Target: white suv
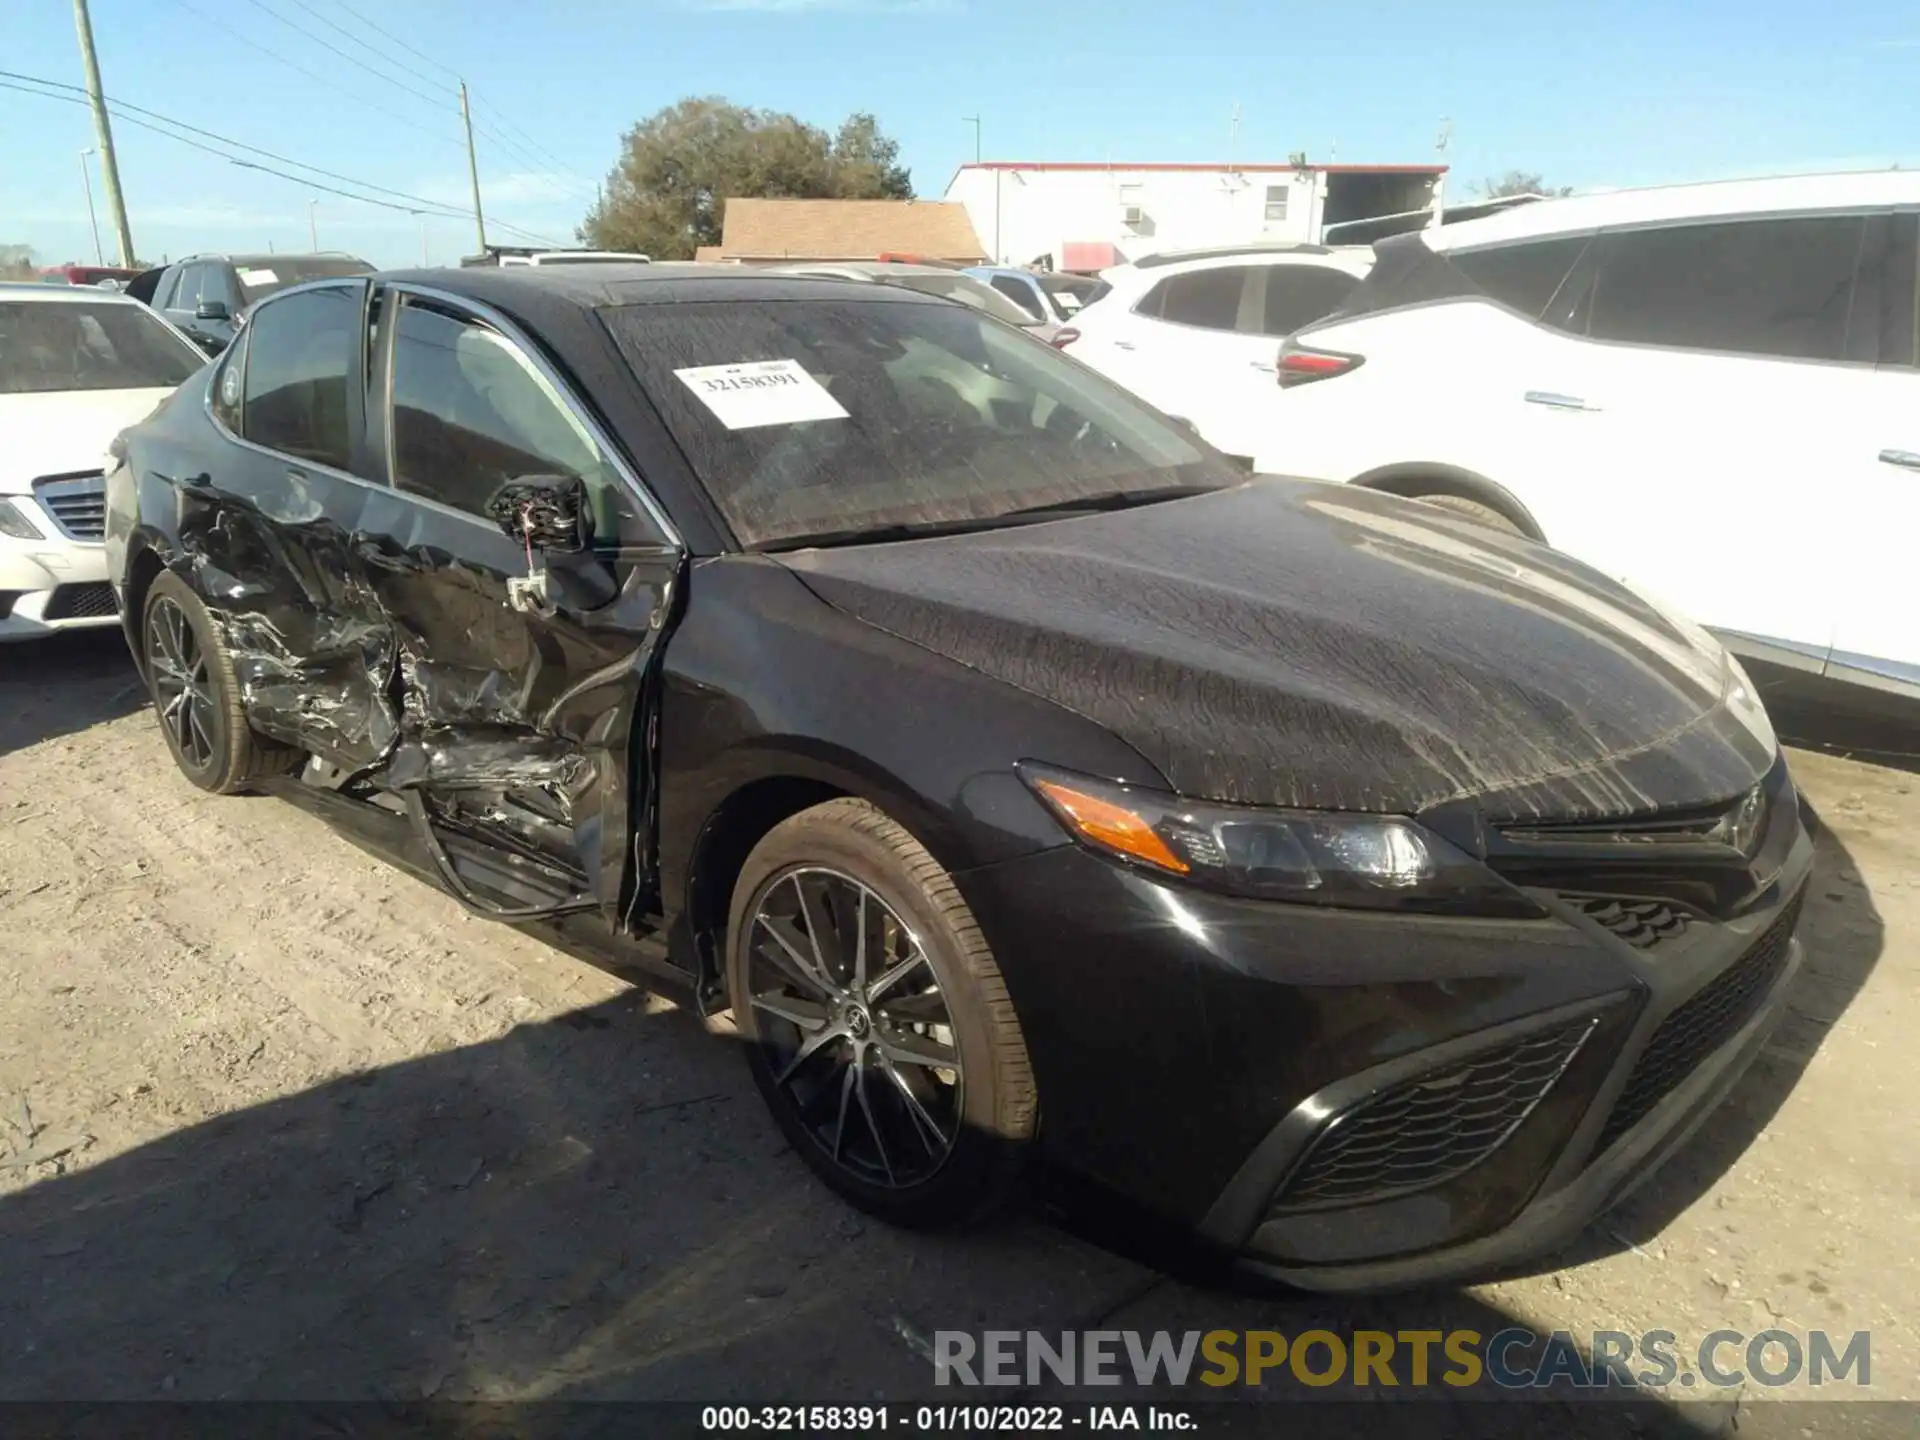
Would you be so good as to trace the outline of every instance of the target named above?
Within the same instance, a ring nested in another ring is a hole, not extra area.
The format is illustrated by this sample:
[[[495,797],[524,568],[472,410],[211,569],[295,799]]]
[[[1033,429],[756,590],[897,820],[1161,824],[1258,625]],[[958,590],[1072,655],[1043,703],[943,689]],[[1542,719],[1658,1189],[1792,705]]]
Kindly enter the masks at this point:
[[[1920,628],[1910,580],[1920,520],[1920,345],[1915,316],[1920,172],[1879,172],[1695,185],[1567,198],[1381,243],[1373,273],[1334,316],[1296,336],[1278,355],[1280,399],[1255,464],[1259,472],[1353,483],[1423,498],[1547,542],[1691,614],[1742,654],[1920,699]]]
[[[118,619],[103,547],[105,511],[103,460],[119,431],[141,419],[205,362],[205,355],[157,313],[131,298],[99,289],[0,283],[0,496],[0,642],[35,638],[60,630],[115,624]]]
[[[1330,313],[1355,287],[1371,266],[1371,251],[1364,246],[1339,250],[1305,245],[1267,245],[1213,250],[1163,253],[1105,271],[1100,278],[1111,288],[1097,293],[1053,343],[1166,412],[1190,422],[1207,440],[1227,454],[1250,460],[1275,408],[1275,341]]]

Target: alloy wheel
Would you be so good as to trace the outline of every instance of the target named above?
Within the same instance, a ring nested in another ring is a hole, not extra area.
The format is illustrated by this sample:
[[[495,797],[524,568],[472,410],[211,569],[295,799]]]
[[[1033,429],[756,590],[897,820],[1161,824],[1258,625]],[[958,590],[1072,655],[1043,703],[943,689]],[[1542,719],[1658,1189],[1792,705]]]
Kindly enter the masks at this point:
[[[183,762],[196,771],[206,771],[214,762],[217,752],[217,713],[206,657],[188,615],[173,599],[157,598],[147,617],[147,660],[154,684],[158,713]]]
[[[775,877],[763,890],[747,936],[747,991],[775,1091],[833,1163],[866,1184],[897,1190],[926,1181],[945,1163],[957,1138],[963,1110],[963,1069],[946,1000],[921,939],[873,889],[847,875],[822,867],[794,867]]]

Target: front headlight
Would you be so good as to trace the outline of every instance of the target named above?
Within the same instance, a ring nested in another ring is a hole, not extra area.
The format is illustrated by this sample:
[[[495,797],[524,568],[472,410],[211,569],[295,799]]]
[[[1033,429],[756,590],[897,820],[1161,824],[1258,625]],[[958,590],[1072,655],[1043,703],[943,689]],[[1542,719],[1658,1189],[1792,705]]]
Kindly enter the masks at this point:
[[[1545,912],[1470,856],[1412,820],[1399,816],[1267,809],[1191,801],[1024,762],[1018,772],[1071,835],[1096,850],[1158,874],[1238,896],[1332,906],[1486,916],[1538,918]]]
[[[19,506],[4,498],[0,498],[0,534],[23,540],[37,541],[45,538]]]

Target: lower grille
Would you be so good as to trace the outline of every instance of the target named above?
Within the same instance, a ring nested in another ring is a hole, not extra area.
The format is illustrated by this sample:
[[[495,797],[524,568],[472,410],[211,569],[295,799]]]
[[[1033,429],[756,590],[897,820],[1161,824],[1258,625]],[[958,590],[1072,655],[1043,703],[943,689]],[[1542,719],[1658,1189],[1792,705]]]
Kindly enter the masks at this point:
[[[1757,1011],[1787,965],[1792,934],[1805,896],[1804,888],[1737,962],[1666,1017],[1637,1061],[1601,1135],[1598,1148],[1603,1151],[1645,1118],[1655,1106],[1708,1056],[1728,1041]]]
[[[49,599],[44,612],[44,619],[48,621],[105,618],[116,616],[118,612],[113,590],[108,583],[66,584],[56,588]]]
[[[1504,1142],[1551,1089],[1595,1026],[1594,1019],[1587,1018],[1481,1053],[1456,1066],[1384,1090],[1338,1118],[1323,1130],[1276,1197],[1271,1213],[1385,1199],[1438,1185],[1471,1169]]]
[[[1686,910],[1660,899],[1628,899],[1600,896],[1562,895],[1564,901],[1637,949],[1650,950],[1685,934],[1693,918]]]
[[[105,483],[100,471],[66,476],[47,477],[35,482],[36,497],[68,539],[97,543],[103,539],[105,528]]]

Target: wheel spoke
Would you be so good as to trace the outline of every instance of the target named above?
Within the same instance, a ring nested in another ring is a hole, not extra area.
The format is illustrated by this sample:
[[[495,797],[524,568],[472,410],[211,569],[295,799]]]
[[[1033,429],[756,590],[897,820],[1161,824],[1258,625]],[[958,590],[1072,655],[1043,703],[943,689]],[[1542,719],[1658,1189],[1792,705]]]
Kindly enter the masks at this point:
[[[917,967],[926,963],[926,958],[917,941],[911,941],[911,954],[883,972],[866,991],[869,1003],[877,1002],[898,981]]]
[[[798,873],[790,878],[799,900],[801,920],[809,942],[815,966],[822,977],[829,981],[831,988],[837,988],[833,971],[827,962],[821,939],[822,926],[821,918],[816,912],[816,907]]]
[[[941,1154],[949,1140],[926,1109],[905,1078],[891,1063],[883,1062],[883,1068],[904,1101],[916,1132],[931,1155]]]
[[[827,1025],[830,1018],[823,1007],[806,1000],[781,994],[755,995],[751,1002],[753,1007],[784,1019],[797,1026],[804,1032],[811,1033]]]
[[[902,1033],[881,1036],[878,1041],[883,1053],[890,1062],[930,1069],[957,1069],[958,1057],[953,1048],[940,1043],[930,1037]]]
[[[763,912],[756,917],[758,925],[776,942],[778,949],[772,957],[782,970],[825,999],[835,990],[826,976],[816,969],[799,947],[782,932],[782,925],[791,922],[777,921]]]
[[[784,1086],[806,1062],[826,1044],[843,1036],[845,1031],[836,1026],[825,1026],[809,1035],[775,1079],[776,1085]]]
[[[856,888],[854,928],[853,987],[864,994],[866,985],[867,959],[867,891],[863,885]]]
[[[876,1005],[876,1010],[887,1019],[898,1024],[950,1024],[950,1017],[941,992],[936,987],[920,992],[899,996]]]
[[[876,1116],[870,1101],[866,1080],[869,1072],[861,1056],[855,1056],[856,1087],[861,1110],[865,1117],[889,1185],[895,1184],[895,1172]]]
[[[202,714],[204,703],[201,696],[196,692],[186,708],[187,717],[196,741],[196,759],[202,761],[210,759],[214,752],[214,746]]]
[[[845,1072],[841,1088],[831,1150],[832,1156],[836,1163],[840,1162],[844,1140],[846,1122],[856,1082],[857,1066],[849,1065]]]

